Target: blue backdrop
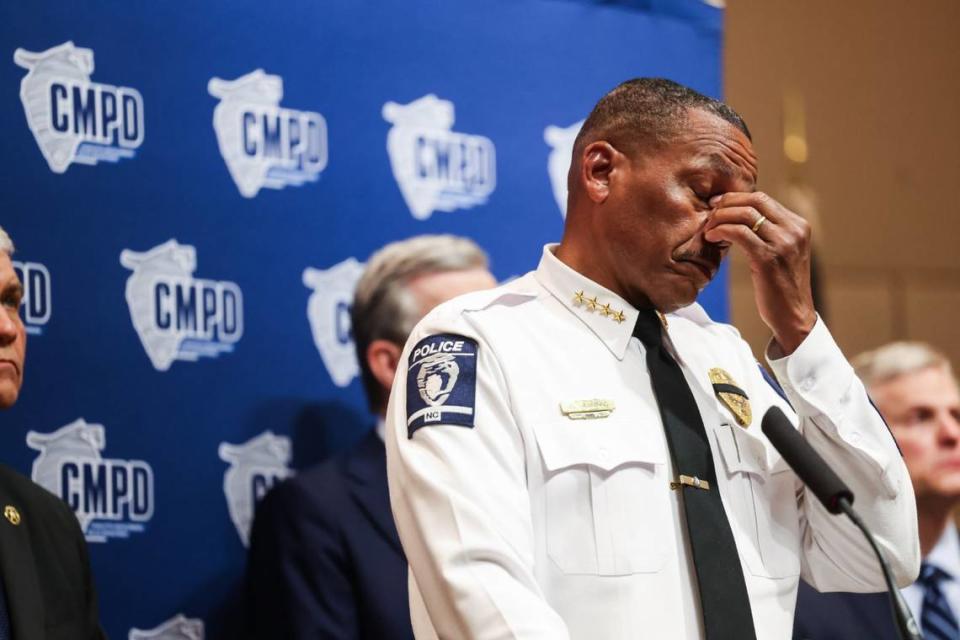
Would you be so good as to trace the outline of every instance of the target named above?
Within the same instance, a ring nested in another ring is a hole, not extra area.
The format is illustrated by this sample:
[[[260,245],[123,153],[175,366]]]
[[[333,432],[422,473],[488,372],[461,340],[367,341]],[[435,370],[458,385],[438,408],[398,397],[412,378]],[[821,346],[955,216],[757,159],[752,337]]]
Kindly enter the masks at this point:
[[[385,0],[179,3],[6,0],[0,7],[0,83],[2,224],[15,238],[17,266],[29,290],[23,312],[30,331],[25,386],[18,406],[0,416],[3,460],[59,494],[73,506],[89,538],[105,627],[112,638],[127,638],[166,624],[175,638],[204,623],[207,637],[235,637],[239,617],[236,604],[253,504],[276,479],[342,449],[369,428],[349,336],[348,303],[360,266],[370,253],[388,241],[421,233],[451,232],[472,237],[488,250],[497,277],[517,276],[535,267],[543,243],[560,238],[564,181],[575,128],[599,96],[627,77],[664,75],[711,95],[720,95],[721,11],[698,0],[607,2],[579,0]],[[724,272],[701,299],[716,319],[727,317]]]

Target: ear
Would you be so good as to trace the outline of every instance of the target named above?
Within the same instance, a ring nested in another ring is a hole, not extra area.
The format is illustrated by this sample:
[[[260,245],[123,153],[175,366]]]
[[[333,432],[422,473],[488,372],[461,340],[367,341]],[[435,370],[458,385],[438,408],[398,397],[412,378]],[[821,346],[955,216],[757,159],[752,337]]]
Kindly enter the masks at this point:
[[[603,203],[610,194],[610,177],[620,154],[610,143],[600,140],[591,143],[584,148],[581,158],[581,164],[580,179],[584,185],[584,189],[591,201],[598,204]]]
[[[369,369],[382,388],[389,394],[396,373],[403,348],[390,341],[382,339],[378,339],[371,342],[366,349],[366,358]]]

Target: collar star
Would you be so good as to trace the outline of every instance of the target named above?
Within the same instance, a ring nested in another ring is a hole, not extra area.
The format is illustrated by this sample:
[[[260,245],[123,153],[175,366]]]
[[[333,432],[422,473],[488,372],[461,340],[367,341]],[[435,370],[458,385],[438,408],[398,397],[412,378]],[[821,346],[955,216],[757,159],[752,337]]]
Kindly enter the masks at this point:
[[[587,297],[582,289],[574,292],[572,301],[573,305],[579,307],[586,304],[586,311],[599,311],[600,316],[609,318],[621,325],[626,319],[626,313],[622,310],[614,310],[610,303],[601,304],[597,296]]]

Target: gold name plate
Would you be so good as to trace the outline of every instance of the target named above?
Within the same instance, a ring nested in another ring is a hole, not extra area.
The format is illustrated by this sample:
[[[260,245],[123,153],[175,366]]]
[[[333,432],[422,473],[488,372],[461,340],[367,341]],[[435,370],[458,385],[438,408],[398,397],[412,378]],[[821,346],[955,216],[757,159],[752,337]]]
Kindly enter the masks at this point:
[[[608,417],[615,410],[615,404],[612,400],[598,399],[588,399],[563,402],[560,403],[561,412],[570,419],[578,420],[587,419],[599,419]]]

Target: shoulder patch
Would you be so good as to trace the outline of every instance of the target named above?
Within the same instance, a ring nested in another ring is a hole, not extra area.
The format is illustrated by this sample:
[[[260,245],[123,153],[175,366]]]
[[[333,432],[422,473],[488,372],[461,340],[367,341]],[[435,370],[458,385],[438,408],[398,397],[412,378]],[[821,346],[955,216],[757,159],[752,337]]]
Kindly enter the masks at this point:
[[[436,334],[423,339],[417,343],[410,353],[408,362],[406,399],[408,438],[412,438],[415,431],[422,427],[443,424],[470,428],[474,427],[478,346],[475,340],[461,335],[451,334]]]

